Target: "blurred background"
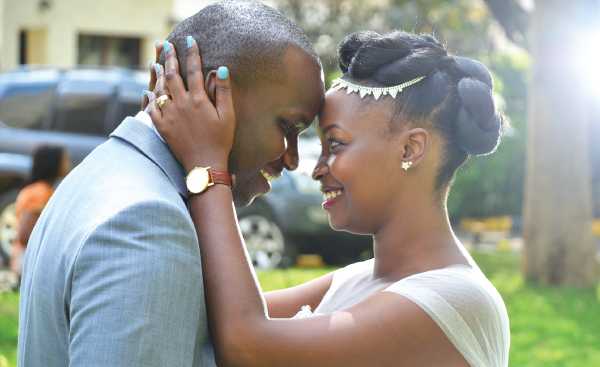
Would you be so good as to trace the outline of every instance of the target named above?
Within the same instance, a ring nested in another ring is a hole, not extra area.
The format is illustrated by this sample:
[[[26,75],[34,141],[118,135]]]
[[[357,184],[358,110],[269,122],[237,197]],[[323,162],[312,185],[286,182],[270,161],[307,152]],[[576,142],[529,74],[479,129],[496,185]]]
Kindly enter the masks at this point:
[[[477,58],[490,68],[494,76],[496,102],[510,123],[498,152],[490,156],[471,160],[459,173],[450,195],[449,209],[455,230],[504,297],[512,321],[511,366],[600,366],[600,287],[598,282],[600,249],[600,0],[517,0],[273,0],[267,2],[297,22],[308,33],[322,59],[328,83],[339,75],[336,57],[338,42],[349,32],[368,29],[383,32],[396,29],[433,33],[452,53]],[[148,85],[148,63],[154,59],[154,41],[164,39],[174,24],[214,1],[186,0],[106,0],[100,1],[64,0],[0,0],[0,231],[0,305],[0,367],[14,366],[16,354],[18,295],[14,290],[17,278],[9,268],[16,235],[15,199],[31,173],[33,151],[42,144],[62,145],[75,166],[126,117],[139,111],[142,90]],[[331,232],[321,205],[319,186],[308,177],[321,150],[314,130],[303,133],[300,144],[301,168],[275,181],[272,192],[238,213],[244,237],[265,289],[287,287],[314,277],[339,266],[371,256],[370,238]]]

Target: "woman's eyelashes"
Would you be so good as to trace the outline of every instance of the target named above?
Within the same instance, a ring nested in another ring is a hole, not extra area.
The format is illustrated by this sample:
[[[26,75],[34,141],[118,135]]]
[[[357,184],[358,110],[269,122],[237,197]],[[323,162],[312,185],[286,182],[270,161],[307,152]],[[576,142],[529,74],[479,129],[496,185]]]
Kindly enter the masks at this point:
[[[340,142],[340,141],[333,137],[328,137],[326,141],[327,143],[328,151],[332,153],[336,153],[338,151],[343,147],[344,143]]]

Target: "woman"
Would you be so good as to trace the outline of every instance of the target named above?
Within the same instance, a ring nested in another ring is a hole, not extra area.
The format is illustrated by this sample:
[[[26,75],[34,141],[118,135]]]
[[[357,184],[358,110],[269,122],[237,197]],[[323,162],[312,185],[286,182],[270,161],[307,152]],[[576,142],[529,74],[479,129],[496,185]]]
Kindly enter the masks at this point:
[[[501,298],[453,233],[445,204],[455,171],[472,155],[485,155],[496,150],[503,126],[493,104],[491,76],[485,67],[474,60],[450,56],[433,37],[396,32],[384,36],[370,31],[349,35],[338,48],[343,76],[328,93],[318,122],[323,149],[313,177],[321,182],[325,199],[323,206],[334,229],[373,235],[374,259],[357,263],[295,288],[262,294],[251,267],[237,225],[230,188],[219,184],[190,197],[189,207],[200,239],[207,305],[219,362],[225,366],[507,366],[509,343],[508,316]],[[215,110],[201,85],[191,85],[188,93],[178,76],[166,81],[172,99],[151,106],[152,120],[188,173],[197,166],[226,171],[235,123],[227,68],[221,67],[216,74]],[[168,51],[166,69],[176,69],[174,51]],[[193,42],[188,51],[190,57],[197,57],[198,48]],[[190,137],[179,141],[175,136]]]
[[[67,152],[64,148],[55,146],[40,146],[34,152],[31,176],[29,181],[18,194],[15,205],[17,229],[17,237],[11,253],[11,268],[20,278],[22,256],[24,252],[31,233],[43,209],[49,200],[54,190],[54,186],[58,180],[66,176],[70,169],[70,160]]]

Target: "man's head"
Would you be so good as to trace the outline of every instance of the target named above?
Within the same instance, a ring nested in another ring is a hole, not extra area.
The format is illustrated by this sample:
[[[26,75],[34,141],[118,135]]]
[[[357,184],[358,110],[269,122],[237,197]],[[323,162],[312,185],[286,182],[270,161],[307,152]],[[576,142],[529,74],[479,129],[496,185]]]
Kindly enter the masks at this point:
[[[269,186],[264,177],[277,176],[285,168],[292,171],[298,164],[297,138],[299,133],[310,124],[318,112],[323,100],[324,89],[320,62],[309,40],[300,28],[276,10],[258,2],[250,1],[224,1],[207,7],[178,24],[167,38],[176,48],[182,76],[186,80],[185,70],[186,36],[193,36],[201,51],[206,82],[205,86],[210,96],[214,96],[215,70],[225,64],[231,71],[237,126],[235,141],[230,160],[230,170],[235,176],[234,196],[237,205],[249,204],[255,196],[268,191]]]

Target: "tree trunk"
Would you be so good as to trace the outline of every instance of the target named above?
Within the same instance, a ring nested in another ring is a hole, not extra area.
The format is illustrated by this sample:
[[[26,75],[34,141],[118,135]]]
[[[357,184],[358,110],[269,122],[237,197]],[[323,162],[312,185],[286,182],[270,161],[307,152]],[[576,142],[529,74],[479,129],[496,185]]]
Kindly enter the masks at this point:
[[[532,58],[533,62],[529,91],[527,164],[524,207],[524,272],[527,279],[542,284],[588,286],[595,284],[597,264],[595,247],[591,229],[592,213],[591,169],[589,151],[589,104],[583,84],[585,80],[577,69],[573,54],[576,42],[581,35],[575,30],[585,15],[585,1],[540,0],[536,2],[536,7],[532,15],[530,34]]]

